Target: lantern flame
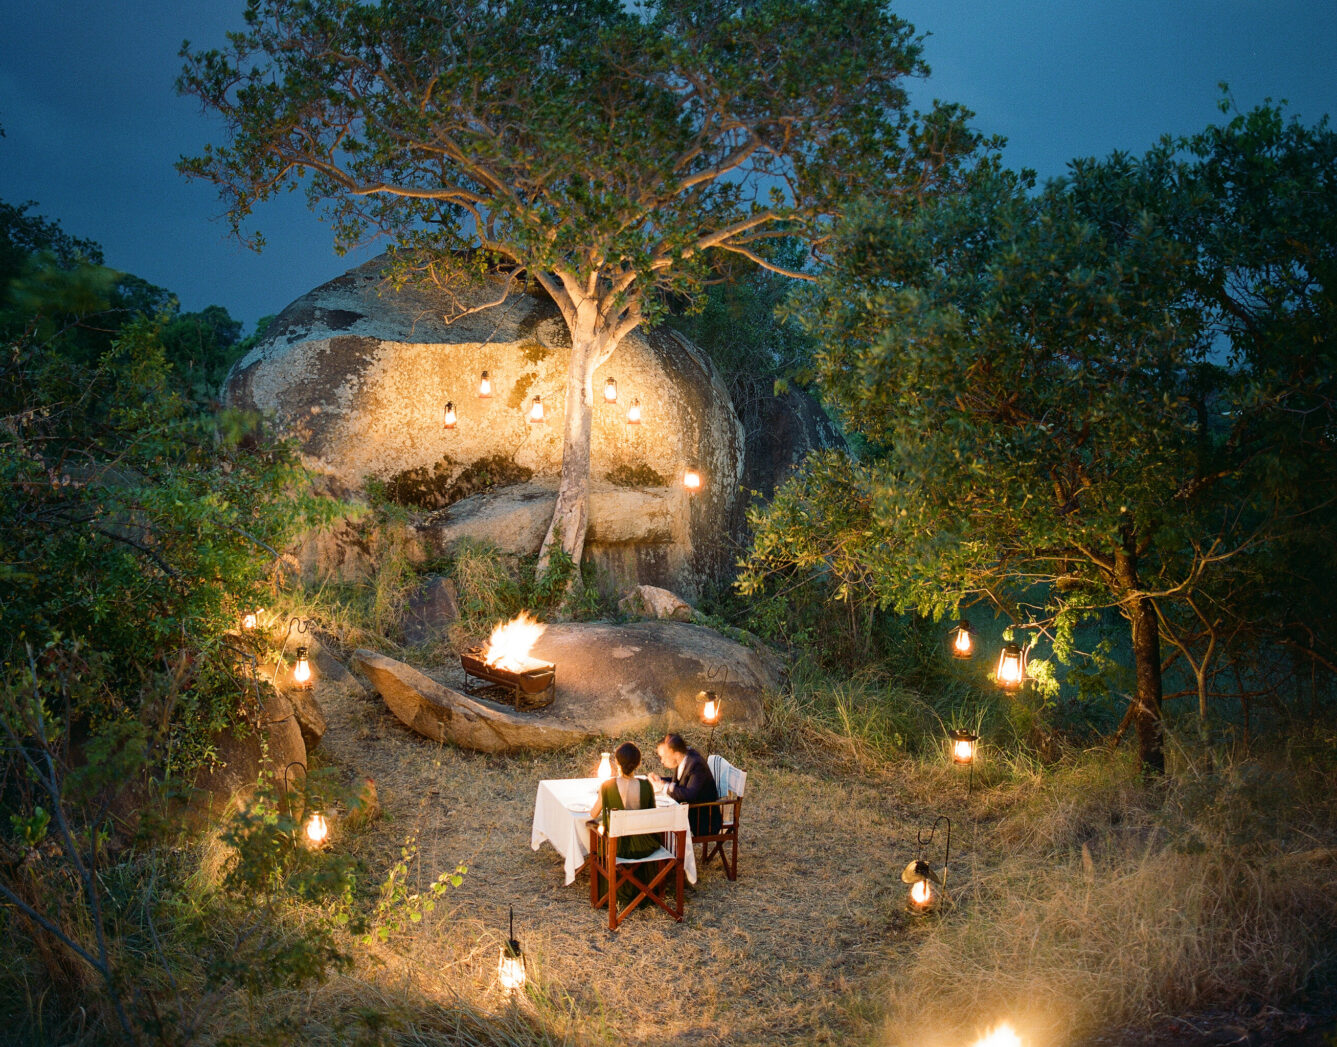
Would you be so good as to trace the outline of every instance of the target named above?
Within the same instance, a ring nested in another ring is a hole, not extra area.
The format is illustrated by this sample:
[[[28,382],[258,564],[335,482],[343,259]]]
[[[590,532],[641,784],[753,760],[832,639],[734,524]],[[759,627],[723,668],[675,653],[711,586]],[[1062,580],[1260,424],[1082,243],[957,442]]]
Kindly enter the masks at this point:
[[[1004,1022],[980,1039],[976,1041],[973,1047],[1023,1047],[1022,1041],[1018,1035],[1009,1023]]]
[[[293,673],[293,679],[296,684],[304,688],[310,685],[312,674],[306,647],[299,647],[297,653]]]
[[[487,665],[513,672],[520,672],[539,667],[545,664],[529,657],[530,650],[546,630],[546,626],[522,611],[516,618],[495,627],[483,654],[483,659]]]
[[[328,835],[328,824],[325,818],[320,813],[313,813],[305,825],[305,836],[312,846],[319,847],[323,845]]]
[[[958,629],[954,643],[954,650],[961,656],[968,656],[972,650],[972,642],[970,633],[964,629]]]
[[[931,903],[933,896],[933,890],[928,880],[917,880],[911,887],[909,893],[911,902],[918,907],[926,907]]]
[[[962,763],[969,763],[974,758],[974,742],[968,739],[957,739],[953,744],[953,751],[954,761]]]
[[[611,760],[611,754],[608,752],[603,752],[596,773],[596,777],[601,781],[605,781],[613,776]]]
[[[702,713],[702,720],[705,725],[713,725],[718,721],[720,714],[720,706],[718,701],[714,699],[705,701]]]

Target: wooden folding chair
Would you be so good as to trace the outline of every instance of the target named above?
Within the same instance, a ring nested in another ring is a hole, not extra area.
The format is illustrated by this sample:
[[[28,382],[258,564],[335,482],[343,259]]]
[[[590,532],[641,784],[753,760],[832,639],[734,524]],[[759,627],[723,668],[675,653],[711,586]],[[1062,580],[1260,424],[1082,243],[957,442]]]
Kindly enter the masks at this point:
[[[591,905],[596,908],[606,903],[609,910],[609,930],[616,930],[623,919],[641,902],[648,899],[678,921],[682,920],[685,911],[684,890],[685,867],[684,858],[688,825],[687,805],[675,805],[639,810],[608,810],[606,823],[592,829],[589,862],[591,881]],[[643,858],[619,857],[616,852],[619,837],[654,833],[664,833],[664,845]],[[618,905],[617,894],[621,884],[631,884],[637,893],[625,907]],[[665,899],[666,889],[671,886],[674,892],[673,900]],[[601,877],[607,889],[601,894],[599,887]]]
[[[700,842],[703,846],[702,859],[699,867],[704,868],[714,856],[718,856],[730,881],[737,878],[739,831],[742,798],[745,790],[746,774],[719,755],[709,755],[707,763],[716,783],[718,799],[712,802],[691,805],[691,809],[704,811],[712,807],[720,808],[722,825],[716,833],[694,835],[693,842]]]

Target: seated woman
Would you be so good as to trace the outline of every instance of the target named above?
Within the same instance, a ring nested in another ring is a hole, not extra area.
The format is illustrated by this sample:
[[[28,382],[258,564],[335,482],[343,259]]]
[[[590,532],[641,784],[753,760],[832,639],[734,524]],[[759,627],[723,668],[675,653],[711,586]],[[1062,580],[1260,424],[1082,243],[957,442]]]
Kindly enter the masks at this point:
[[[606,812],[614,810],[630,810],[652,808],[656,805],[653,786],[647,779],[634,777],[634,772],[641,762],[641,752],[634,743],[626,742],[617,747],[614,754],[617,771],[616,776],[600,784],[598,795],[590,810],[590,820],[600,823],[606,829],[607,823]],[[662,846],[661,834],[641,834],[617,838],[617,854],[619,858],[643,858]],[[619,891],[619,901],[627,901],[636,893],[625,883]]]

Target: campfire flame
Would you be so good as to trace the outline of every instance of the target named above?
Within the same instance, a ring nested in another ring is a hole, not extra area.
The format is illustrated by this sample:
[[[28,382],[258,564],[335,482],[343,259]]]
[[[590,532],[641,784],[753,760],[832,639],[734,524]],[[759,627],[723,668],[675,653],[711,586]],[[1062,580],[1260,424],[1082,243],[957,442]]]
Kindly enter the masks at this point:
[[[495,626],[483,654],[484,661],[490,666],[513,672],[521,672],[533,667],[535,663],[529,656],[529,651],[545,631],[546,626],[531,617],[525,612],[521,612],[514,620]]]

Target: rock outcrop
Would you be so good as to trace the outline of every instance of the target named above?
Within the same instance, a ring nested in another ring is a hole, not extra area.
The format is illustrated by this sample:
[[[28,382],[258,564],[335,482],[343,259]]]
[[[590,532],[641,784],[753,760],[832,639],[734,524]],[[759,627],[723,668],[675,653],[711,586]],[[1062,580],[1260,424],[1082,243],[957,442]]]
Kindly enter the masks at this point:
[[[556,697],[551,705],[537,712],[518,713],[503,704],[471,696],[404,663],[372,651],[355,651],[354,662],[400,721],[424,737],[486,752],[560,748],[594,736],[616,737],[652,729],[700,734],[701,693],[711,689],[722,701],[722,725],[727,728],[753,728],[763,724],[763,694],[780,683],[772,661],[708,628],[670,621],[655,621],[621,625],[605,623],[566,623],[549,625],[531,653],[556,665]],[[463,684],[461,675],[452,671],[451,682]]]
[[[626,593],[619,602],[619,611],[626,615],[656,619],[669,619],[679,621],[690,621],[692,616],[692,608],[682,599],[668,590],[650,585],[640,585]]]
[[[380,276],[385,259],[374,259],[295,301],[274,320],[264,339],[235,366],[223,391],[229,404],[268,413],[281,431],[297,436],[307,465],[352,493],[371,477],[391,490],[415,492],[418,505],[440,504],[462,480],[475,491],[480,471],[506,487],[525,476],[547,487],[560,473],[569,336],[554,304],[543,294],[515,293],[504,305],[445,321],[496,297],[497,284],[483,284],[451,295],[434,288],[385,289]],[[674,514],[682,523],[666,538],[674,547],[673,589],[693,593],[728,562],[725,540],[739,501],[744,449],[743,431],[717,372],[706,356],[682,337],[663,327],[629,335],[595,376],[595,403],[591,440],[592,477],[604,492],[621,488],[630,499],[684,500]],[[634,571],[641,559],[642,534],[604,516],[625,499],[605,496],[602,505],[591,504],[587,550],[590,558],[620,573]],[[681,492],[681,477],[689,464],[702,472],[703,487],[689,502]],[[525,416],[536,395],[545,406],[545,422],[531,425]],[[618,402],[605,404],[602,393],[608,377],[617,381]],[[452,430],[443,427],[443,407],[453,402],[459,422]],[[639,400],[641,423],[629,425],[626,411]],[[492,395],[479,397],[481,372],[487,371]],[[631,575],[621,584],[658,580]]]

